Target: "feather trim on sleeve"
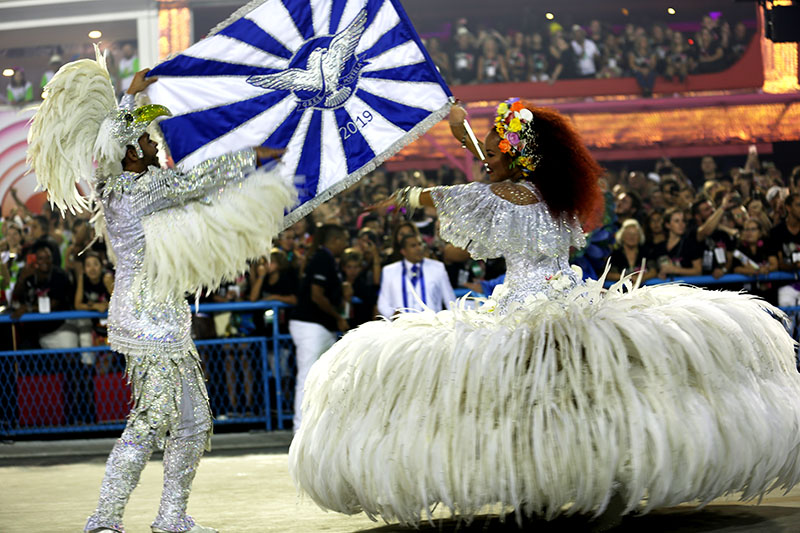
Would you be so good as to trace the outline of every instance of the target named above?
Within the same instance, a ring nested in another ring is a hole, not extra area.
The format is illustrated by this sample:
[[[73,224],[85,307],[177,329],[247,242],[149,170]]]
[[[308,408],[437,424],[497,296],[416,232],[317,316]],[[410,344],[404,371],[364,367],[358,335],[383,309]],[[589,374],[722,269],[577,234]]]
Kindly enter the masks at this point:
[[[246,269],[246,261],[268,254],[272,241],[281,230],[285,210],[296,204],[297,196],[294,186],[282,177],[279,167],[257,169],[242,181],[230,183],[220,188],[212,197],[161,210],[143,218],[146,246],[144,265],[154,296],[159,298],[204,289],[213,290],[225,279],[232,280]]]
[[[488,183],[473,182],[468,184],[434,188],[430,190],[440,221],[440,236],[455,246],[466,249],[474,259],[494,258],[511,251],[533,255],[541,254],[549,256],[556,256],[567,252],[570,246],[581,249],[586,243],[577,219],[570,221],[564,215],[559,219],[553,218],[543,202],[525,205],[514,204],[492,192]]]

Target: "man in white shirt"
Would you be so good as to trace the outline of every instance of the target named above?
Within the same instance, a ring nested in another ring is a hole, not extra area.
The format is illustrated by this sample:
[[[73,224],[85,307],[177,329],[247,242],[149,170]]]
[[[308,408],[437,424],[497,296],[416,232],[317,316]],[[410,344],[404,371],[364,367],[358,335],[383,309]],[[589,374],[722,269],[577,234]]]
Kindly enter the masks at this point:
[[[400,243],[402,260],[385,266],[382,271],[380,291],[377,305],[378,311],[382,316],[391,317],[397,313],[423,309],[423,305],[435,311],[450,307],[456,298],[443,263],[432,259],[424,258],[424,250],[421,238],[417,234],[404,237]]]
[[[573,40],[571,44],[577,58],[578,66],[578,70],[581,77],[590,78],[594,78],[596,74],[596,67],[595,60],[601,55],[597,46],[592,40],[586,38],[586,33],[581,27],[577,25],[573,27]]]

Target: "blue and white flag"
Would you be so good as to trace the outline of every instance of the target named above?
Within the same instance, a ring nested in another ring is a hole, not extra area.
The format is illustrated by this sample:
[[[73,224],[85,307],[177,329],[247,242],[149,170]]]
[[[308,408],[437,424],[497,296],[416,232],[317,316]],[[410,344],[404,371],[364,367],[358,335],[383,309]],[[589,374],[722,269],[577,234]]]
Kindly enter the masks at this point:
[[[301,205],[286,218],[287,226],[353,183],[429,129],[448,113],[451,95],[398,0],[256,0],[240,9],[203,39],[179,55],[156,66],[148,75],[160,78],[148,91],[151,101],[168,106],[175,116],[159,123],[171,154],[178,167],[186,170],[206,159],[244,148],[261,145],[288,149],[282,160],[287,175],[296,176]]]

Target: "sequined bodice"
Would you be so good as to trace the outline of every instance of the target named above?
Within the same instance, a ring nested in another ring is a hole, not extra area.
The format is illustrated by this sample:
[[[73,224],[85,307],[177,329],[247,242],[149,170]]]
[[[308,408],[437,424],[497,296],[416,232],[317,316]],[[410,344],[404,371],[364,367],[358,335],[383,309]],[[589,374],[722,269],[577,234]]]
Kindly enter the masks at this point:
[[[143,267],[146,243],[141,214],[137,212],[134,194],[128,188],[103,195],[103,204],[110,243],[117,258],[115,285],[109,308],[108,335],[113,350],[132,355],[141,355],[166,351],[184,353],[190,345],[191,316],[189,307],[185,299],[172,298],[165,301],[154,301],[148,289],[148,282]],[[132,183],[136,178],[134,174],[124,173],[120,178]]]
[[[149,215],[158,212],[167,214],[193,201],[207,201],[209,195],[229,184],[235,184],[245,179],[255,169],[255,153],[251,150],[243,150],[207,160],[184,174],[170,169],[151,167],[141,175],[127,172],[100,181],[99,190],[110,242],[117,258],[115,287],[109,307],[109,342],[113,350],[132,355],[143,355],[155,353],[185,354],[191,347],[191,317],[189,305],[182,296],[155,297],[144,266],[146,243],[145,221]],[[190,228],[175,227],[173,231],[184,231]]]
[[[562,294],[581,282],[568,264],[570,246],[581,248],[586,244],[577,218],[563,216],[558,220],[553,217],[543,201],[522,204],[497,196],[489,183],[475,183],[445,187],[435,187],[431,192],[440,220],[440,236],[449,242],[468,251],[474,259],[487,259],[501,256],[505,258],[507,271],[504,285],[499,293],[498,310],[506,311],[512,302],[524,302],[529,296],[542,294],[550,298]],[[521,182],[536,199],[540,198],[534,187],[526,182]]]

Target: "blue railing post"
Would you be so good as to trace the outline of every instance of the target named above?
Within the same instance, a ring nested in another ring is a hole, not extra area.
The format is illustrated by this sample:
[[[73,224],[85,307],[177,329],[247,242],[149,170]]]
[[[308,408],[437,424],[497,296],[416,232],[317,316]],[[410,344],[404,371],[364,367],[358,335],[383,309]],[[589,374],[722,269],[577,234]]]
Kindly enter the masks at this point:
[[[266,338],[262,338],[258,343],[260,349],[259,351],[261,356],[263,380],[264,400],[265,423],[266,431],[272,431],[271,412],[270,389],[270,374],[269,369]]]
[[[281,371],[280,333],[279,306],[273,305],[272,336],[273,360],[275,369],[274,374],[276,397],[276,417],[278,429],[284,429],[283,408],[282,380]]]

